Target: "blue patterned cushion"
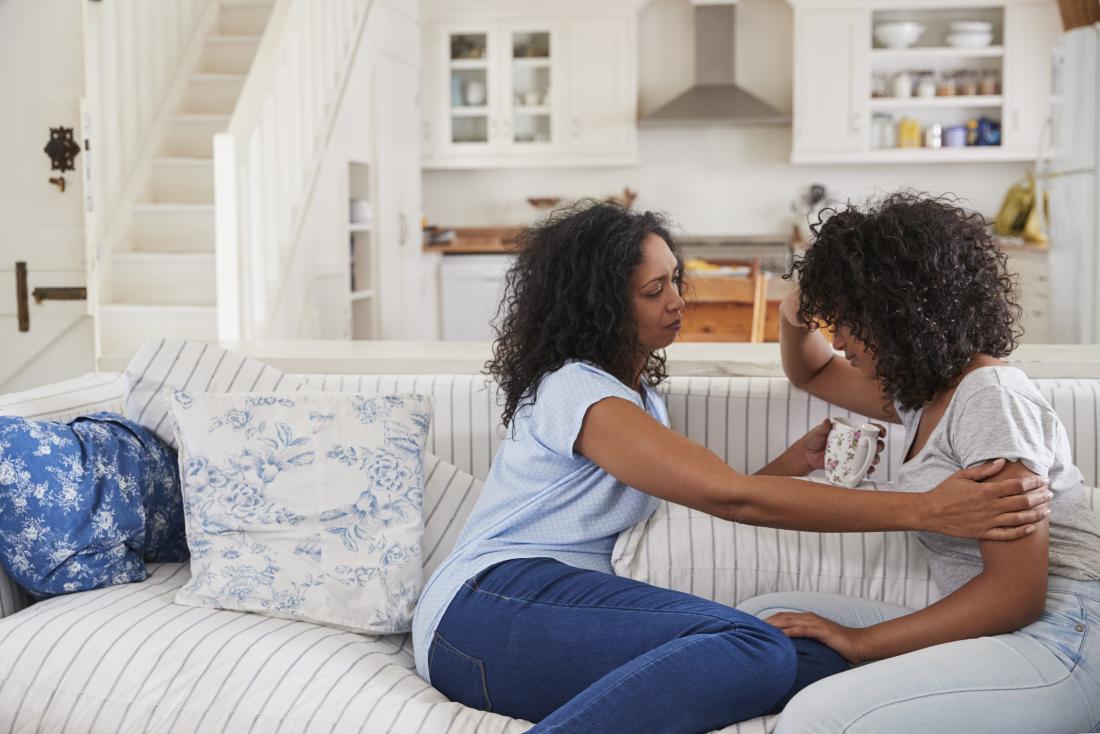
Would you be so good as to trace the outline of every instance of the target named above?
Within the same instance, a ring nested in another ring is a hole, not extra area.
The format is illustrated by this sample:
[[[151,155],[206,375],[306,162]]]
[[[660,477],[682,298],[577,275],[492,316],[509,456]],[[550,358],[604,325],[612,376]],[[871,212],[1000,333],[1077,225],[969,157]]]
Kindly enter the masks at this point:
[[[38,598],[146,579],[144,561],[181,561],[187,559],[176,453],[152,433],[117,414],[98,413],[64,424],[0,415],[0,562],[14,581]]]
[[[408,631],[422,584],[421,553],[424,449],[430,422],[431,400],[419,395],[360,396],[336,393],[194,394],[174,391],[171,413],[179,443],[192,578],[176,596],[176,604],[224,608],[331,625],[375,635]]]

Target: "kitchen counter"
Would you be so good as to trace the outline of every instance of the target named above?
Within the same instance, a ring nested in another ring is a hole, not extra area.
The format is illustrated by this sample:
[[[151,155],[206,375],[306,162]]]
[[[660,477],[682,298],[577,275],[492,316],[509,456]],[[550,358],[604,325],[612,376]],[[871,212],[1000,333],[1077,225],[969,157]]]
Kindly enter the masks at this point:
[[[513,248],[504,242],[517,228],[498,227],[484,227],[482,228],[454,228],[457,237],[453,242],[437,244],[423,244],[424,253],[436,253],[452,255],[467,254],[498,254],[511,252]]]
[[[487,342],[311,341],[266,341],[250,343],[222,342],[223,346],[238,353],[257,358],[289,372],[348,374],[478,374],[491,357],[491,345]],[[669,374],[683,376],[783,376],[778,344],[675,343],[667,350]],[[1051,345],[1027,344],[1019,347],[1008,361],[1034,378],[1081,378],[1100,379],[1100,345]],[[100,364],[102,370],[121,370],[125,364]]]

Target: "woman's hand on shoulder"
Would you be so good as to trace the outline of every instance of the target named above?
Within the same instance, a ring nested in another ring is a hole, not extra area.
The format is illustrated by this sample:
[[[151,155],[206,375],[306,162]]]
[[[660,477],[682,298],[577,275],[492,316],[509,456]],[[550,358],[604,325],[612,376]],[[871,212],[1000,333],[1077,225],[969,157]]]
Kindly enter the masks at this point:
[[[981,465],[960,470],[927,493],[926,522],[922,523],[924,529],[950,536],[986,540],[1014,540],[1034,532],[1036,524],[1051,514],[1048,506],[1051,496],[1046,477],[1034,476],[985,481],[1001,472],[1005,463],[1002,458]]]

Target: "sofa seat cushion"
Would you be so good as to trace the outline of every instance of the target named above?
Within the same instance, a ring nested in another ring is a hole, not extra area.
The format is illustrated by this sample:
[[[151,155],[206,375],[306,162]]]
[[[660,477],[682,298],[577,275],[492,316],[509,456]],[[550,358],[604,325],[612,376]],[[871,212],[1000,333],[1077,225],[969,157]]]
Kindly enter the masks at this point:
[[[521,732],[530,725],[452,703],[416,675],[408,635],[369,636],[309,623],[236,612],[174,605],[172,598],[189,577],[187,564],[151,565],[147,581],[46,600],[0,622],[0,721],[10,722],[14,731],[83,732],[327,732],[473,732]]]

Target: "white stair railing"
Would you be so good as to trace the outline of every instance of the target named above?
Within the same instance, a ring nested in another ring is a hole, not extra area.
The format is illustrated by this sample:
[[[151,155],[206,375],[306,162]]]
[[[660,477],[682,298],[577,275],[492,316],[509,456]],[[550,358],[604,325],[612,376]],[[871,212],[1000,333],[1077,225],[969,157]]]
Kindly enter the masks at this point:
[[[218,337],[227,340],[262,338],[299,239],[299,234],[349,71],[363,33],[372,0],[277,0],[227,131],[214,136]]]
[[[169,96],[175,78],[194,35],[201,32],[205,14],[213,0],[112,0],[108,2],[84,2],[87,120],[92,145],[88,156],[96,161],[90,167],[92,179],[88,188],[94,199],[92,242],[98,243],[126,201],[125,192],[137,170],[150,133]],[[106,253],[96,251],[94,261]]]

